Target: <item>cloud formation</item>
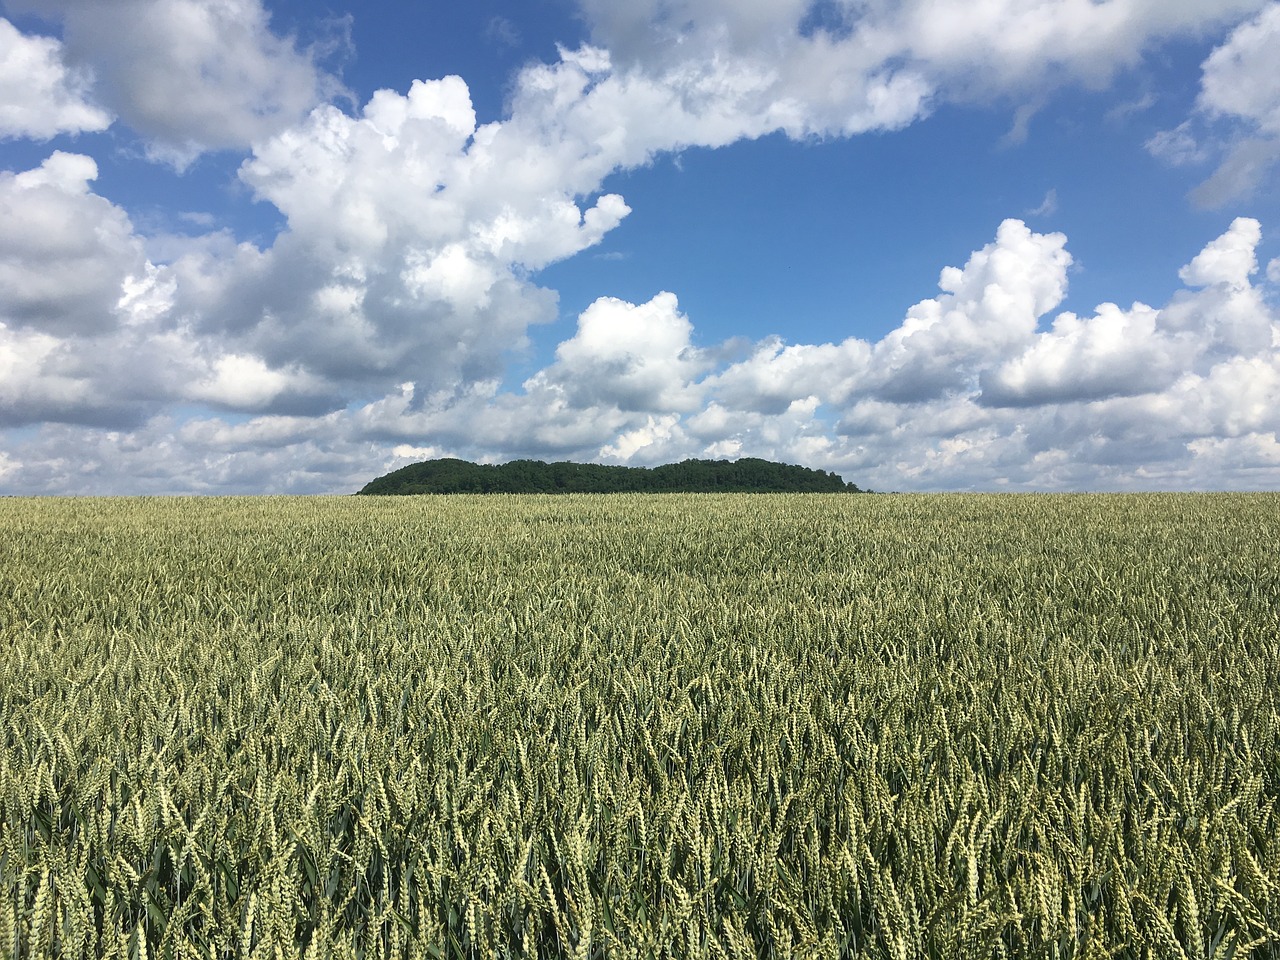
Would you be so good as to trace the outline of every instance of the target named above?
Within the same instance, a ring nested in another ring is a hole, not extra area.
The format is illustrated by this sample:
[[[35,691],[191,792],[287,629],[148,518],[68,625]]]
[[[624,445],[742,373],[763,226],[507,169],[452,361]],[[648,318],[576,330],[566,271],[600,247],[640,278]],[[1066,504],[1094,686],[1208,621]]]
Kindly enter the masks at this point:
[[[291,124],[336,91],[336,82],[322,71],[308,52],[299,50],[293,41],[275,34],[260,0],[7,0],[10,7],[61,24],[64,42],[58,52],[72,70],[69,90],[82,94],[91,75],[94,98],[145,138],[153,156],[182,166],[206,150],[240,149]],[[80,129],[103,129],[99,113],[97,125],[81,123]],[[27,47],[41,39],[25,38]]]
[[[261,356],[274,366],[292,361],[347,393],[384,389],[409,377],[446,393],[458,385],[501,377],[507,355],[523,346],[528,326],[555,319],[555,296],[528,280],[530,273],[594,245],[630,211],[619,195],[595,192],[603,174],[564,186],[562,158],[551,154],[558,146],[516,120],[477,126],[467,87],[458,77],[415,83],[406,95],[379,90],[355,118],[332,107],[317,108],[306,121],[260,144],[241,170],[241,180],[285,215],[288,226],[268,251],[242,250],[240,265],[220,257],[193,255],[173,268],[199,295],[176,304],[205,330],[227,336],[238,352]],[[579,203],[582,193],[595,193],[590,203]]]
[[[538,285],[538,270],[597,246],[631,211],[607,178],[688,146],[716,147],[778,131],[799,138],[900,129],[944,102],[1004,98],[1031,110],[1055,84],[1103,85],[1160,39],[1239,24],[1206,62],[1197,116],[1150,148],[1185,164],[1207,156],[1195,123],[1227,123],[1234,139],[1218,175],[1224,195],[1256,181],[1279,136],[1275,81],[1266,54],[1280,27],[1280,3],[1237,0],[1216,4],[1036,0],[1032,3],[648,0],[623,5],[583,0],[593,41],[516,75],[505,119],[480,125],[462,78],[419,81],[342,110],[313,54],[273,32],[261,0],[25,0],[11,5],[61,24],[62,38],[27,36],[0,20],[0,39],[29,70],[0,70],[0,132],[37,139],[104,128],[114,114],[146,140],[151,155],[181,167],[206,150],[242,150],[239,184],[282,216],[285,226],[270,243],[240,242],[224,231],[169,241],[163,259],[125,209],[95,191],[97,163],[67,149],[24,171],[0,173],[0,427],[7,428],[0,480],[12,492],[343,492],[412,457],[452,454],[476,458],[527,456],[653,463],[689,456],[763,456],[821,466],[878,489],[1250,486],[1276,483],[1280,375],[1276,262],[1259,269],[1260,223],[1241,217],[1186,265],[1164,305],[1101,303],[1088,317],[1062,311],[1072,260],[1065,237],[1010,218],[961,265],[941,269],[937,291],[883,324],[884,336],[825,343],[704,343],[672,291],[635,304],[603,294],[583,312],[550,361],[516,387],[504,384],[533,327],[557,319],[556,293]]]
[[[23,138],[46,140],[58,134],[103,130],[112,120],[107,113],[90,102],[87,94],[92,84],[88,72],[67,66],[62,45],[56,38],[22,34],[8,19],[0,18],[0,139]]]
[[[55,152],[37,168],[17,174],[0,173],[0,361],[0,423],[9,426],[52,422],[120,426],[136,425],[173,402],[200,401],[235,409],[258,409],[273,404],[285,407],[309,400],[319,386],[293,364],[274,370],[259,358],[238,356],[221,338],[207,336],[175,307],[179,282],[177,271],[151,263],[127,213],[90,189],[99,171],[88,156]]]
[[[164,340],[175,355],[159,367],[173,371],[140,395],[135,380],[124,389],[70,391],[83,400],[41,406],[42,391],[25,385],[5,415],[8,421],[82,420],[92,405],[101,418],[119,401],[136,412],[137,404],[188,400],[259,413],[323,414],[411,379],[420,384],[417,403],[501,378],[511,353],[522,349],[529,325],[556,319],[555,294],[529,281],[530,273],[594,245],[630,212],[622,198],[596,189],[614,163],[571,152],[545,124],[568,123],[558,112],[578,105],[541,102],[540,75],[533,76],[535,113],[478,127],[466,84],[456,77],[414,84],[406,95],[379,90],[355,117],[330,106],[318,107],[303,121],[261,142],[239,172],[242,182],[285,215],[287,227],[265,250],[217,233],[183,243],[171,263],[151,264],[125,211],[90,190],[98,169],[90,157],[57,152],[37,169],[0,177],[0,199],[6,216],[0,236],[0,318],[13,351],[24,328],[39,332],[40,338],[23,340],[23,364],[46,384],[90,380],[109,358],[123,359]],[[146,323],[125,314],[145,300]],[[576,61],[564,71],[581,77]]]
[[[953,0],[781,0],[745,3],[728,0],[641,0],[623,5],[605,0],[579,0],[597,44],[613,52],[624,74],[660,78],[661,85],[682,91],[682,101],[724,125],[735,124],[743,137],[778,128],[790,134],[851,134],[874,129],[896,129],[929,112],[935,103],[1005,97],[1033,107],[1044,93],[1067,82],[1101,90],[1120,71],[1137,65],[1153,44],[1170,37],[1191,35],[1232,22],[1261,8],[1265,0],[1227,0],[1213,5],[1116,0],[1103,4],[1065,0],[1002,0],[977,5]]]
[[[1218,167],[1192,194],[1192,199],[1201,206],[1214,208],[1254,193],[1280,161],[1280,73],[1275,69],[1274,51],[1280,43],[1280,3],[1273,0],[1254,17],[1236,27],[1203,63],[1201,85],[1194,116],[1174,129],[1157,133],[1146,145],[1153,154],[1175,165],[1200,164],[1217,157]]]
[[[912,306],[898,326],[879,340],[800,345],[769,339],[734,361],[729,350],[697,346],[696,329],[669,292],[637,305],[603,297],[581,314],[575,334],[561,344],[552,363],[512,391],[485,380],[444,393],[406,381],[379,399],[318,415],[264,414],[239,423],[206,416],[178,422],[165,412],[108,433],[63,416],[66,425],[47,425],[8,452],[6,486],[16,490],[100,489],[227,491],[351,490],[383,470],[429,455],[569,458],[649,464],[687,457],[762,456],[822,466],[879,489],[1074,489],[1273,485],[1280,476],[1275,432],[1280,426],[1280,318],[1257,280],[1258,223],[1241,217],[1181,270],[1183,284],[1163,306],[1101,304],[1091,317],[1053,312],[1065,298],[1070,259],[1062,234],[1040,234],[1011,219],[963,265],[942,270],[937,295]],[[173,395],[251,406],[268,394],[298,386],[254,357],[224,354],[204,365],[207,375]],[[36,334],[11,330],[4,350]],[[30,383],[17,395],[32,398]]]

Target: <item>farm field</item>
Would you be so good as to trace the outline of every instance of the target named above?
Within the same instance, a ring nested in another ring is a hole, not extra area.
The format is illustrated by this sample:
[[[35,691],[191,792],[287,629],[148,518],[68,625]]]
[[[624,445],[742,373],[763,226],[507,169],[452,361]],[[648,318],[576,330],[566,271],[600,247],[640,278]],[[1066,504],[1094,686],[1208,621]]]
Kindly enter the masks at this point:
[[[1280,957],[1280,495],[674,495],[0,500],[0,957],[397,957],[825,957]]]

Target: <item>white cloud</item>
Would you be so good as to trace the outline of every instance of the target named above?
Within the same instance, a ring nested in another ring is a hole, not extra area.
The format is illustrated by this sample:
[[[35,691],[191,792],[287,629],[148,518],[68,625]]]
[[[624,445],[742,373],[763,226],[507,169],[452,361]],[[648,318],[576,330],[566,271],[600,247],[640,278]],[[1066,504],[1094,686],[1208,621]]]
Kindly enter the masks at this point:
[[[555,363],[524,384],[530,392],[554,391],[564,396],[571,406],[581,408],[611,405],[625,411],[685,411],[694,408],[699,397],[691,382],[708,366],[691,344],[692,323],[679,311],[675,295],[661,292],[646,304],[634,305],[611,297],[597,300],[579,317],[577,334],[557,347]]]
[[[1032,342],[1038,319],[1064,299],[1071,256],[1065,250],[1066,237],[1062,233],[1035,234],[1019,220],[1006,220],[999,228],[995,242],[974,253],[963,270],[952,267],[943,269],[939,283],[943,295],[912,306],[903,324],[873,347],[868,392],[892,401],[918,401],[973,387],[976,370]]]
[[[1235,29],[1226,42],[1213,51],[1204,64],[1199,107],[1210,115],[1245,119],[1265,134],[1280,135],[1280,71],[1276,71],[1275,52],[1280,42],[1280,3],[1272,2],[1258,16]]]
[[[348,490],[422,450],[481,458],[544,456],[656,462],[685,456],[762,455],[836,469],[876,488],[1195,485],[1211,475],[1214,444],[1276,430],[1277,318],[1254,281],[1260,226],[1242,218],[1187,265],[1165,307],[1100,305],[1090,318],[1061,313],[1071,261],[1064,237],[1009,220],[882,339],[794,345],[771,337],[747,349],[701,348],[673,293],[635,304],[606,297],[591,304],[549,365],[512,392],[499,387],[530,326],[556,318],[555,294],[530,280],[538,269],[597,245],[630,213],[624,198],[604,191],[607,176],[687,145],[717,146],[779,129],[794,137],[902,127],[946,99],[1000,96],[1034,100],[1062,78],[1095,86],[1138,57],[1152,38],[1200,31],[1260,5],[1042,0],[1028,4],[861,3],[814,24],[808,2],[587,4],[603,47],[583,46],[515,77],[506,121],[478,125],[466,83],[455,77],[379,92],[352,114],[315,102],[324,81],[309,56],[272,33],[258,0],[120,0],[133,13],[156,12],[156,22],[117,47],[87,32],[105,8],[87,0],[29,3],[64,19],[68,61],[94,66],[102,100],[178,162],[205,148],[253,145],[239,178],[288,225],[265,249],[220,233],[165,242],[173,256],[157,267],[124,211],[93,192],[94,161],[58,152],[36,170],[0,176],[0,421],[43,425],[6,446],[7,486],[27,490]],[[169,419],[176,403],[249,412],[249,422]],[[1269,12],[1228,38],[1242,54],[1220,62],[1255,69],[1249,30],[1267,27]],[[154,89],[169,54],[160,36],[204,70],[178,67],[171,87]],[[209,31],[236,10],[246,16],[225,47],[210,46]],[[1257,143],[1268,115],[1252,100],[1222,108],[1249,112]],[[1259,483],[1256,464],[1222,482]]]
[[[8,19],[0,18],[0,139],[21,137],[46,140],[58,134],[102,130],[110,126],[111,116],[89,101],[90,78],[86,71],[69,68],[65,62],[61,43],[56,38],[22,34]]]
[[[55,151],[39,168],[16,174],[0,171],[0,318],[10,325],[31,326],[56,334],[93,333],[114,324],[113,310],[121,294],[123,277],[143,271],[142,247],[124,211],[91,192],[89,185],[97,176],[97,166],[90,157]]]
[[[459,455],[481,460],[526,456],[656,463],[691,456],[762,456],[832,469],[875,489],[1129,489],[1211,487],[1274,487],[1280,476],[1274,453],[1280,422],[1280,320],[1254,285],[1258,224],[1239,219],[1180,271],[1184,283],[1163,308],[1102,304],[1090,318],[1064,312],[1039,326],[1064,296],[1069,256],[1062,235],[1036,233],[1011,220],[961,267],[942,270],[939,295],[910,308],[900,326],[880,340],[811,345],[766,340],[744,359],[727,361],[728,351],[693,349],[694,330],[669,293],[637,305],[606,299],[591,305],[553,363],[512,393],[488,379],[442,389],[399,382],[379,400],[318,415],[266,414],[234,425],[212,417],[176,425],[162,414],[110,435],[90,426],[48,424],[7,448],[8,489],[53,491],[192,490],[211,492],[354,490],[375,475],[421,456]],[[254,355],[210,352],[218,341],[178,339],[168,346],[168,356],[189,352],[184,375],[195,387],[170,393],[190,399],[209,389],[241,407],[278,403],[280,391],[299,391],[299,371],[266,363]],[[0,339],[0,406],[36,395],[71,406],[97,381],[38,374],[10,386],[14,373],[62,348],[50,335],[27,329]],[[135,292],[131,301],[145,318],[155,315],[157,295]],[[77,449],[74,468],[63,451]]]
[[[439,454],[439,450],[431,446],[415,446],[408,444],[399,444],[392,448],[392,456],[399,460],[404,460],[406,465],[435,457]]]
[[[655,448],[663,448],[675,437],[679,420],[679,415],[671,414],[658,417],[648,416],[644,425],[622,433],[616,441],[602,448],[599,454],[603,459],[644,462],[658,462],[662,456],[654,457]]]
[[[1215,155],[1222,157],[1215,172],[1190,195],[1200,206],[1217,207],[1255,192],[1280,160],[1280,71],[1276,71],[1274,51],[1280,43],[1280,2],[1271,1],[1253,18],[1241,24],[1204,60],[1195,116],[1174,129],[1157,133],[1147,144],[1148,151],[1174,165],[1203,163]]]
[[[760,343],[749,358],[733,364],[711,378],[718,409],[774,415],[784,412],[796,401],[816,395],[822,402],[839,405],[856,392],[870,377],[871,345],[852,337],[838,344],[786,344],[775,336]]]
[[[1198,460],[1214,463],[1236,475],[1255,476],[1261,484],[1269,485],[1280,467],[1280,442],[1275,431],[1266,433],[1251,433],[1238,437],[1193,440],[1188,446]]]
[[[9,0],[11,7],[59,20],[63,26],[63,58],[79,70],[93,73],[95,98],[150,142],[153,155],[182,166],[207,149],[244,148],[292,123],[337,87],[294,42],[273,33],[262,0]]]
[[[234,337],[219,329],[199,330],[199,312],[183,315],[176,302],[199,303],[202,277],[184,265],[160,268],[146,259],[143,243],[125,212],[90,189],[98,171],[92,158],[56,151],[38,167],[21,173],[0,173],[0,407],[0,422],[9,425],[55,422],[127,426],[157,414],[173,403],[197,401],[234,409],[257,410],[273,408],[314,411],[340,404],[329,385],[303,370],[234,349]],[[247,256],[234,272],[243,280],[258,260]]]
[[[930,113],[938,103],[1002,100],[1013,104],[1015,119],[1006,142],[1024,140],[1033,114],[1065,83],[1101,90],[1120,72],[1138,65],[1155,44],[1175,37],[1198,37],[1248,18],[1206,62],[1204,87],[1195,121],[1155,134],[1146,144],[1151,153],[1174,164],[1194,164],[1225,152],[1219,171],[1192,198],[1201,205],[1216,206],[1261,184],[1277,154],[1277,80],[1267,56],[1280,26],[1280,3],[1264,0],[1226,0],[1222,3],[1064,0],[998,1],[976,5],[962,0],[926,0],[813,3],[794,0],[765,4],[728,3],[723,0],[641,0],[621,6],[608,0],[580,0],[599,49],[580,54],[582,73],[575,87],[569,62],[543,68],[542,84],[526,83],[520,108],[528,110],[531,91],[540,87],[558,107],[574,96],[580,103],[566,115],[569,134],[589,133],[620,166],[633,165],[660,151],[693,145],[717,146],[779,130],[792,137],[839,135],[901,128]],[[1211,118],[1226,118],[1237,130],[1222,143],[1198,129]],[[624,116],[630,120],[623,131],[615,120]]]
[[[1128,312],[1110,303],[1099,306],[1095,316],[1084,320],[1069,312],[1056,317],[1049,331],[1038,336],[1035,342],[1020,354],[989,371],[982,379],[981,402],[996,405],[1030,406],[1150,393],[1168,387],[1181,373],[1192,352],[1190,340],[1160,336],[1157,330],[1158,311],[1138,303]]]
[[[1008,219],[998,228],[996,241],[973,253],[963,269],[947,266],[939,277],[940,295],[911,306],[903,323],[874,345],[853,337],[839,344],[785,346],[777,339],[764,341],[749,359],[732,365],[712,378],[717,398],[729,408],[775,414],[808,397],[839,409],[866,396],[894,403],[914,403],[974,389],[980,369],[1033,341],[1038,318],[1063,301],[1071,259],[1062,234],[1035,234],[1020,221]]]
[[[1173,166],[1188,166],[1205,162],[1210,156],[1208,149],[1197,140],[1192,130],[1190,121],[1186,121],[1171,130],[1159,131],[1145,142],[1146,149],[1154,156]]]
[[[317,108],[306,121],[258,145],[239,175],[259,199],[273,203],[287,218],[288,226],[269,250],[238,254],[239,265],[225,265],[216,252],[177,264],[196,297],[179,296],[180,309],[200,314],[203,329],[221,329],[236,339],[235,352],[260,356],[276,369],[291,363],[334,384],[335,391],[368,393],[411,378],[422,386],[421,396],[500,376],[507,352],[522,349],[528,325],[555,319],[555,295],[529,282],[529,273],[596,244],[630,212],[620,196],[598,193],[599,181],[615,164],[595,160],[599,145],[562,141],[563,114],[579,104],[571,90],[559,107],[538,102],[539,120],[519,111],[508,121],[477,126],[466,83],[455,76],[414,84],[405,96],[386,89],[376,93],[356,117],[329,106]],[[546,78],[536,70],[524,79],[536,86]],[[563,69],[581,78],[576,61]]]
[[[1106,120],[1111,123],[1121,123],[1136,115],[1143,113],[1155,105],[1158,99],[1152,92],[1148,91],[1139,98],[1127,101],[1123,101],[1108,110],[1105,115]]]
[[[209,375],[186,392],[189,398],[235,409],[253,409],[266,407],[289,391],[306,393],[313,389],[311,378],[296,371],[273,370],[257,357],[227,353],[214,361]]]
[[[1139,303],[1126,311],[1108,302],[1098,307],[1096,316],[1085,320],[1065,312],[1024,351],[983,374],[981,401],[993,405],[1038,406],[1051,403],[1158,394],[1186,381],[1201,384],[1215,376],[1220,364],[1264,358],[1273,351],[1274,321],[1259,292],[1249,284],[1257,269],[1255,250],[1262,237],[1258,221],[1239,217],[1224,234],[1207,245],[1178,275],[1192,290],[1179,291],[1161,311]],[[1248,375],[1243,383],[1258,383],[1258,376]]]
[[[5,422],[90,418],[95,403],[103,419],[140,415],[176,398],[247,409],[331,410],[410,378],[424,385],[418,396],[449,395],[501,374],[507,353],[521,348],[528,325],[555,318],[555,295],[529,282],[527,273],[596,243],[629,212],[621,197],[604,193],[585,203],[556,180],[555,142],[543,132],[494,124],[477,131],[466,85],[453,78],[414,86],[406,96],[382,90],[356,118],[325,106],[294,128],[264,142],[242,171],[243,180],[286,215],[289,227],[265,250],[220,233],[163,242],[168,266],[154,267],[125,212],[91,190],[97,167],[91,158],[57,152],[34,171],[0,174],[0,312],[11,355],[20,348],[45,387],[24,386],[22,402],[8,398]],[[525,174],[541,155],[545,171],[532,179]],[[145,368],[138,378],[121,375],[130,364]],[[76,387],[49,394],[63,380]],[[29,328],[53,340],[20,333]]]
[[[1207,245],[1192,261],[1180,270],[1179,276],[1182,281],[1192,287],[1201,287],[1217,284],[1239,287],[1247,286],[1251,275],[1257,271],[1256,248],[1261,239],[1261,227],[1257,221],[1249,218],[1236,218],[1227,232]]]
[[[85,396],[79,385],[65,377],[50,377],[44,369],[59,346],[57,338],[36,331],[12,329],[0,324],[0,425],[13,425],[45,419],[47,410],[84,402]]]
[[[1154,4],[1140,0],[1114,0],[1102,4],[1079,0],[998,1],[976,5],[962,0],[835,2],[820,7],[806,0],[746,4],[724,0],[640,0],[622,5],[606,0],[580,0],[596,41],[616,55],[626,76],[644,75],[681,94],[680,106],[702,119],[703,143],[724,142],[726,127],[737,127],[737,136],[753,136],[776,128],[788,132],[841,134],[900,127],[929,111],[934,101],[1008,96],[1032,111],[1045,92],[1065,81],[1101,89],[1121,70],[1136,65],[1154,42],[1234,22],[1264,5],[1262,0],[1231,0],[1211,5],[1193,2]]]
[[[1027,211],[1029,216],[1050,216],[1057,212],[1058,208],[1058,199],[1056,189],[1050,188],[1046,193],[1041,203],[1035,208]]]

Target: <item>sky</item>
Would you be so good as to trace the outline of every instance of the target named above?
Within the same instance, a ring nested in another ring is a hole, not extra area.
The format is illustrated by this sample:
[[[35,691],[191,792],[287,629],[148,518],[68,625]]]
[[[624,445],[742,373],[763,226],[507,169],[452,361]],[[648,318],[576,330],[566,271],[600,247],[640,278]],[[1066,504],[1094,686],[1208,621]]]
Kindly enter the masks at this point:
[[[832,471],[863,487],[889,491],[1255,490],[1280,484],[1280,0],[507,0],[413,3],[274,0],[0,0],[0,495],[351,493],[379,474],[425,458],[578,460],[636,465],[755,456]]]

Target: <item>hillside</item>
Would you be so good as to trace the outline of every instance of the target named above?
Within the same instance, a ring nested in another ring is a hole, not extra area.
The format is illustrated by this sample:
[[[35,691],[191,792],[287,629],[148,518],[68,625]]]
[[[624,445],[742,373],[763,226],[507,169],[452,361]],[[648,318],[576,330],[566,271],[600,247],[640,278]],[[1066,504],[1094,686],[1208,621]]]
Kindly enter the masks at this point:
[[[641,492],[689,493],[712,492],[794,492],[856,493],[865,492],[831,472],[751,458],[736,460],[691,460],[649,468],[566,462],[547,463],[535,460],[518,460],[499,465],[479,464],[448,458],[425,461],[407,466],[373,480],[358,492],[362,495],[397,495],[463,493],[586,493]]]

